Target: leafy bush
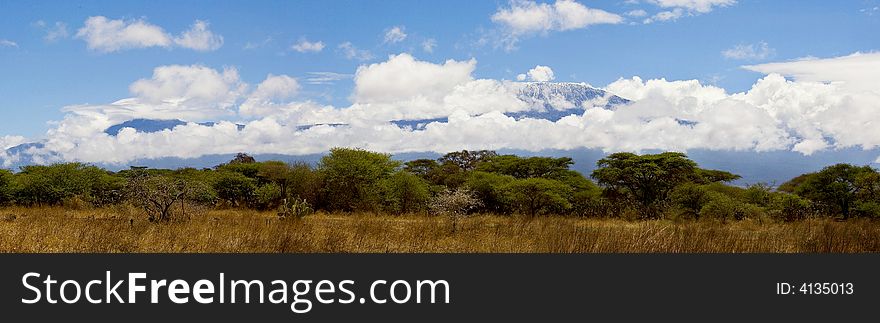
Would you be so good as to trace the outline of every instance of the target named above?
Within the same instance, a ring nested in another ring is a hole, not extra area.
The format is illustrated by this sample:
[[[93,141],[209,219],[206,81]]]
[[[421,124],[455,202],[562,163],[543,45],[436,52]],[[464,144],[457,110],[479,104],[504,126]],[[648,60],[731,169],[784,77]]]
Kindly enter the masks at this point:
[[[473,171],[470,175],[465,183],[468,188],[480,202],[480,209],[486,212],[501,213],[505,213],[509,210],[509,206],[507,200],[504,189],[507,185],[516,179],[512,176],[500,174],[490,173],[479,171]]]
[[[10,204],[14,201],[13,198],[13,190],[12,186],[13,178],[13,174],[9,171],[4,169],[0,169],[0,206]]]
[[[776,219],[788,222],[807,218],[811,212],[811,202],[793,194],[783,193],[778,193],[773,196],[771,204],[769,206],[771,216]]]
[[[383,183],[384,208],[390,212],[399,214],[404,213],[418,212],[424,209],[430,196],[429,187],[422,179],[417,176],[406,171],[398,171]]]
[[[570,202],[572,206],[570,211],[574,215],[584,217],[610,217],[615,215],[615,207],[609,200],[602,197],[602,192],[598,190],[584,190],[573,193]]]
[[[380,183],[387,178],[396,170],[400,163],[391,159],[390,155],[358,149],[333,148],[329,155],[323,157],[318,167],[324,179],[324,188],[327,200],[327,206],[330,210],[349,211],[375,211],[381,209],[380,201],[381,191]]]
[[[232,206],[242,206],[246,205],[252,200],[256,188],[255,181],[240,173],[224,171],[225,172],[219,172],[217,180],[213,183],[213,188],[216,192],[219,199]]]
[[[280,206],[283,199],[280,188],[277,184],[269,183],[256,189],[254,193],[254,202],[253,206],[258,209],[263,210],[271,209]]]
[[[763,214],[762,209],[752,204],[742,202],[722,194],[713,192],[708,195],[709,199],[700,211],[700,216],[704,218],[723,221],[738,220],[742,220],[746,218],[760,218]]]
[[[687,217],[699,218],[702,210],[707,203],[711,200],[710,193],[704,186],[690,183],[686,183],[678,186],[670,194],[670,198],[673,205],[681,214]],[[720,193],[711,193],[715,195]]]

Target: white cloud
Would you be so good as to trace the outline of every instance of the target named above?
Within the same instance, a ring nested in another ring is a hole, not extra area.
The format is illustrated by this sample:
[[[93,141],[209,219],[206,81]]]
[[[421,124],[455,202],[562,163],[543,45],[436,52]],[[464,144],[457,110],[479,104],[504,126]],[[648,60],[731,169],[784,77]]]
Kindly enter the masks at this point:
[[[669,11],[663,11],[659,12],[652,16],[643,20],[643,23],[648,24],[659,21],[661,22],[668,21],[673,21],[678,19],[682,17],[685,13],[683,9],[679,8],[674,9]]]
[[[351,79],[353,76],[353,74],[348,74],[332,72],[308,72],[309,77],[305,79],[308,84],[324,85],[333,84],[338,81],[346,79]]]
[[[545,34],[552,31],[562,31],[585,28],[591,25],[604,24],[617,24],[623,22],[623,17],[600,9],[589,8],[573,0],[557,0],[554,4],[538,3],[528,0],[511,0],[508,8],[501,8],[491,16],[491,20],[502,27],[502,31],[505,35],[502,41],[507,49],[513,49],[521,36],[532,34]]]
[[[173,45],[200,51],[208,51],[215,50],[223,45],[223,37],[215,34],[209,30],[207,22],[196,20],[189,30],[184,31],[180,36],[174,37],[166,32],[160,27],[149,23],[142,19],[134,20],[112,20],[102,16],[94,16],[87,19],[83,27],[78,30],[76,38],[85,40],[89,49],[106,53],[122,50],[155,47],[162,47],[169,48]]]
[[[355,82],[354,97],[357,102],[369,103],[384,102],[393,102],[411,99],[415,97],[426,97],[432,99],[437,99],[449,92],[457,85],[471,80],[471,75],[476,65],[476,60],[462,62],[449,60],[442,65],[419,61],[409,54],[404,54],[390,56],[386,62],[372,64],[359,67],[355,75]]]
[[[394,27],[387,29],[384,35],[384,43],[397,43],[402,41],[406,39],[407,35],[404,30],[406,28],[402,26],[394,26]]]
[[[534,68],[530,70],[526,73],[517,75],[517,81],[523,81],[527,80],[537,82],[547,82],[552,81],[555,77],[551,67],[538,65]]]
[[[539,4],[533,1],[512,1],[509,8],[501,8],[491,17],[492,21],[505,26],[514,34],[524,34],[537,32],[560,31],[584,28],[590,25],[599,24],[614,24],[619,23],[623,20],[620,16],[603,10],[590,8],[572,0],[558,0],[552,5],[545,3]]]
[[[686,9],[689,11],[699,13],[707,13],[718,7],[724,7],[736,4],[737,0],[646,0],[649,2],[664,8],[679,8]]]
[[[767,43],[763,41],[755,44],[740,44],[721,52],[722,56],[729,59],[744,60],[763,60],[771,57],[775,55],[775,50],[769,47]]]
[[[343,56],[350,60],[354,60],[365,61],[373,59],[373,55],[370,51],[366,50],[359,49],[350,42],[344,42],[339,45],[338,48],[341,52]]]
[[[156,114],[167,114],[163,119],[172,118],[179,118],[191,120],[202,120],[220,115],[228,114],[230,109],[234,105],[246,88],[246,84],[240,81],[238,73],[234,68],[229,68],[219,71],[200,65],[184,66],[178,65],[156,67],[151,78],[137,80],[129,86],[130,92],[136,96],[129,101],[121,101],[113,104],[133,113],[149,113],[154,119]]]
[[[269,76],[253,90],[247,93],[234,70],[219,71],[201,66],[174,66],[157,68],[152,78],[137,81],[131,86],[135,97],[100,106],[76,106],[66,108],[66,118],[53,124],[41,155],[42,161],[63,160],[121,163],[140,158],[187,157],[238,152],[293,154],[321,153],[334,146],[350,146],[392,153],[419,151],[443,152],[461,149],[522,149],[527,150],[597,148],[607,151],[686,150],[696,149],[768,151],[793,150],[807,155],[821,150],[854,147],[869,149],[880,147],[880,116],[877,112],[880,57],[875,53],[758,65],[746,67],[767,73],[746,92],[728,93],[723,89],[691,80],[642,79],[637,77],[617,80],[603,88],[635,102],[612,109],[591,106],[555,122],[525,118],[517,120],[502,113],[531,108],[516,97],[516,90],[522,83],[473,78],[476,60],[436,63],[420,61],[408,54],[391,55],[386,61],[360,67],[356,74],[351,106],[340,108],[295,100],[299,83],[290,76]],[[212,126],[190,124],[155,133],[139,133],[127,128],[116,137],[102,133],[108,126],[136,117],[194,119],[190,116],[220,115],[222,121]],[[422,130],[402,129],[387,121],[401,119],[425,119],[447,117],[449,122],[431,122]],[[304,130],[297,126],[344,122],[346,126],[315,126]],[[235,102],[243,100],[235,116]]]
[[[257,42],[247,42],[242,49],[249,50],[255,49],[263,47],[267,45],[273,41],[273,37],[269,36],[267,37],[261,41]]]
[[[708,13],[717,8],[731,6],[736,4],[736,0],[647,0],[645,1],[669,10],[659,12],[648,18],[644,19],[643,23],[647,24],[655,22],[674,21],[686,15],[691,16]]]
[[[648,14],[645,10],[641,9],[636,9],[638,10],[633,10],[626,13],[624,14],[627,16],[632,17],[636,17],[636,18],[640,17],[644,17],[648,15]]]
[[[276,114],[282,101],[292,97],[300,90],[300,85],[296,79],[286,75],[275,76],[270,74],[264,81],[260,83],[243,104],[239,107],[239,113],[244,116],[266,116]]]
[[[220,48],[223,44],[223,37],[212,32],[208,28],[208,23],[200,20],[196,20],[189,30],[183,32],[180,36],[175,38],[174,42],[181,47],[201,51],[212,51]]]
[[[298,52],[303,53],[308,53],[306,52],[314,53],[322,51],[326,45],[321,41],[311,42],[304,38],[297,43],[291,46],[292,49]]]
[[[422,50],[428,53],[433,53],[434,49],[437,45],[437,44],[436,40],[431,38],[432,39],[427,39],[422,42]]]
[[[21,136],[17,136],[5,135],[4,136],[0,136],[0,149],[4,149],[3,150],[25,143],[25,138]]]
[[[19,47],[17,43],[13,41],[5,39],[0,39],[0,47],[12,47],[17,48]]]
[[[54,42],[68,37],[69,33],[67,28],[67,24],[63,22],[56,22],[51,26],[44,21],[40,20],[33,23],[33,25],[45,31],[46,35],[42,38],[47,42]]]
[[[744,66],[745,69],[767,74],[774,73],[792,77],[799,81],[814,82],[830,82],[846,88],[852,91],[859,91],[872,92],[880,94],[878,75],[880,75],[880,52],[864,53],[858,52],[850,55],[826,59],[812,58],[802,59],[793,61]]]
[[[94,16],[87,19],[84,26],[78,30],[76,37],[85,40],[89,49],[104,52],[112,52],[126,49],[156,47],[170,47],[172,43],[171,37],[160,27],[148,23],[143,20],[134,20],[130,21],[116,20],[111,20],[101,16]]]

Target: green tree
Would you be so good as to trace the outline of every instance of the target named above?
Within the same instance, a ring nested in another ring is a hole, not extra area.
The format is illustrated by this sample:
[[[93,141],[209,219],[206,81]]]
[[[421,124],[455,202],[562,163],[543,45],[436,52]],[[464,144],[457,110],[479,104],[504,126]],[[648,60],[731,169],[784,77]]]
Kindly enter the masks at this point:
[[[677,187],[671,192],[670,197],[673,204],[685,215],[698,219],[703,208],[710,200],[710,192],[704,187],[702,185],[690,183],[685,183]]]
[[[19,203],[27,205],[59,205],[68,198],[79,197],[88,201],[95,183],[99,183],[107,172],[97,167],[79,163],[60,163],[62,164],[22,166],[20,173],[15,175],[15,198]]]
[[[481,210],[487,212],[502,213],[506,213],[510,210],[507,200],[505,189],[510,183],[516,180],[513,176],[479,171],[473,171],[469,176],[465,185],[480,202]]]
[[[398,171],[385,180],[384,187],[384,194],[385,208],[394,213],[402,214],[422,211],[425,207],[430,197],[430,192],[427,184],[419,177],[406,171]]]
[[[836,164],[825,168],[818,172],[810,175],[799,185],[793,190],[796,194],[821,204],[832,213],[839,214],[848,219],[852,214],[852,209],[862,203],[870,203],[872,199],[870,192],[876,190],[876,185],[877,171],[869,166],[856,166],[848,164]]]
[[[436,169],[440,167],[440,164],[436,160],[428,159],[418,159],[410,161],[404,163],[404,170],[420,177],[426,180],[431,180],[430,177]]]
[[[592,177],[598,181],[599,185],[608,190],[625,194],[638,205],[644,217],[654,218],[660,216],[663,204],[667,199],[669,192],[680,184],[694,180],[696,176],[697,165],[683,154],[675,152],[667,152],[658,154],[637,155],[630,153],[614,153],[596,162],[598,168],[592,172]]]
[[[390,155],[358,149],[340,148],[333,148],[328,155],[323,157],[320,162],[318,168],[324,180],[324,190],[326,194],[327,205],[330,210],[351,211],[374,211],[379,209],[381,182],[389,177],[401,164],[397,161],[392,160]]]
[[[487,161],[481,163],[477,165],[476,169],[481,171],[509,175],[519,179],[532,178],[558,179],[563,176],[570,176],[570,172],[569,168],[573,163],[573,159],[566,157],[559,158],[545,157],[531,157],[525,158],[513,155],[503,155],[493,157]]]
[[[563,183],[558,181],[541,178],[528,178],[526,179],[517,179],[507,185],[505,189],[507,197],[511,204],[521,212],[530,216],[534,216],[539,214],[560,213],[567,211],[572,206],[567,198],[571,193],[571,188]]]
[[[213,185],[213,187],[217,194],[218,198],[230,205],[237,207],[247,205],[252,202],[256,188],[256,181],[247,177],[240,173],[224,171],[218,173],[217,178]]]
[[[280,161],[268,161],[259,163],[257,177],[264,183],[271,183],[276,184],[279,188],[282,196],[285,197],[289,194],[288,189],[292,181],[291,176],[291,170],[289,165]]]
[[[12,189],[14,173],[4,169],[0,169],[0,206],[5,205],[11,204],[13,201],[13,187]]]
[[[483,150],[475,151],[461,150],[463,151],[451,152],[446,154],[439,159],[440,164],[452,164],[467,172],[475,170],[479,164],[488,161],[497,155],[495,151]]]
[[[322,199],[321,192],[321,188],[323,184],[323,180],[321,174],[315,170],[308,164],[301,162],[296,162],[289,166],[290,170],[288,175],[289,185],[289,191],[288,195],[292,197],[297,197],[302,199],[309,203],[309,205],[315,206],[319,205]]]

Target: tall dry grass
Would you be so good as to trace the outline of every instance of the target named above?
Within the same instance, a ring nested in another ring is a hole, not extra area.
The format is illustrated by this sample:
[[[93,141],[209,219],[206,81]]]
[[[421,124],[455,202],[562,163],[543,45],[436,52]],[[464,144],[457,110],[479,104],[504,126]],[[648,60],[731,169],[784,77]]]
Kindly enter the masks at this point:
[[[0,252],[39,253],[64,252],[93,252],[106,253],[129,252],[195,253],[216,252],[346,252],[369,253],[404,252],[476,252],[625,253],[632,252],[693,253],[697,252],[728,253],[755,252],[780,253],[807,252],[836,252],[847,253],[880,251],[880,222],[867,220],[840,222],[816,219],[790,223],[762,223],[747,221],[724,223],[705,221],[627,221],[615,219],[589,219],[558,217],[529,218],[488,215],[460,219],[453,233],[451,219],[418,215],[400,216],[361,214],[314,214],[299,220],[277,220],[273,213],[247,210],[215,210],[202,212],[183,222],[155,224],[143,220],[135,209],[119,208],[72,210],[58,208],[0,208]]]

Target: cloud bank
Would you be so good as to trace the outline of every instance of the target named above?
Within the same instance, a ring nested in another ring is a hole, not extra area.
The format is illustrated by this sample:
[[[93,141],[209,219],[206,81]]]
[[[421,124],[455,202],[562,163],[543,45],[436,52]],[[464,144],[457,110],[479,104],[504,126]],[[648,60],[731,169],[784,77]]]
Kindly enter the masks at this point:
[[[130,87],[131,97],[103,105],[65,106],[66,117],[54,123],[43,139],[43,147],[31,149],[40,162],[75,161],[123,164],[136,159],[170,157],[190,158],[210,154],[248,153],[299,154],[321,153],[335,146],[357,147],[392,153],[424,151],[444,152],[462,149],[519,149],[528,150],[594,148],[606,151],[687,150],[693,149],[755,151],[791,150],[808,155],[822,150],[857,147],[864,149],[880,148],[880,54],[872,53],[746,66],[750,70],[766,73],[748,91],[735,93],[694,80],[622,78],[602,88],[634,102],[611,109],[590,103],[557,121],[508,117],[503,113],[537,109],[516,97],[522,82],[475,78],[476,60],[433,62],[421,61],[406,53],[388,57],[385,61],[359,67],[354,75],[355,85],[349,107],[334,107],[299,98],[300,79],[285,75],[269,75],[254,87],[243,82],[234,68],[216,69],[201,65],[157,67],[151,77],[135,81]],[[193,122],[155,133],[142,133],[126,127],[115,137],[103,132],[107,127],[133,118],[180,119]],[[436,119],[417,129],[396,126],[391,120]],[[0,142],[6,147],[23,142],[23,138],[6,136]],[[537,65],[531,78],[537,80],[543,67]],[[0,155],[6,164],[18,156]],[[203,120],[219,121],[208,126],[194,122]]]

